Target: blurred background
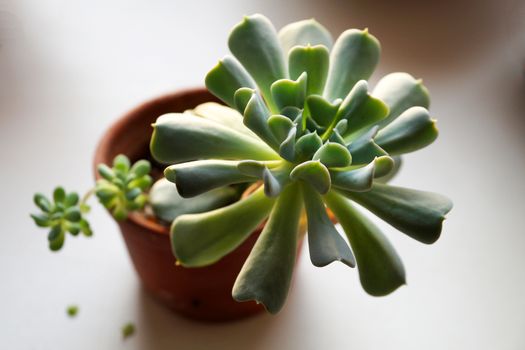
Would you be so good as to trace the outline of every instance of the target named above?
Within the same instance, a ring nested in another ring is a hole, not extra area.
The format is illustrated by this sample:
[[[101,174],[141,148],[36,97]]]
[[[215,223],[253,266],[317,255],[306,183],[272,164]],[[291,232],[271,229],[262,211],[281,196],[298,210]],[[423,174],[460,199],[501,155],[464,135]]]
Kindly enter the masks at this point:
[[[521,0],[392,1],[334,0],[253,0],[229,1],[123,0],[0,0],[0,171],[3,188],[0,204],[0,348],[10,349],[354,349],[525,349],[525,233],[522,216],[525,209],[524,114],[525,5]],[[244,321],[220,325],[199,324],[180,318],[154,303],[140,288],[115,222],[98,206],[94,206],[91,222],[96,235],[91,239],[70,237],[60,254],[48,252],[45,232],[34,227],[27,214],[33,209],[32,194],[37,191],[49,191],[60,182],[68,189],[87,190],[92,184],[91,162],[96,143],[106,129],[124,112],[147,99],[185,87],[202,86],[205,73],[227,52],[226,40],[231,27],[245,15],[259,12],[268,16],[279,29],[288,22],[314,17],[336,36],[346,28],[368,28],[382,43],[383,54],[371,86],[383,75],[393,71],[406,71],[424,80],[432,95],[431,110],[442,136],[431,147],[406,157],[404,167],[395,184],[448,194],[456,203],[444,226],[442,238],[432,246],[420,245],[382,222],[378,223],[400,253],[407,271],[408,284],[386,298],[368,297],[359,285],[357,273],[338,263],[322,269],[312,266],[304,248],[286,307],[278,316],[263,315]],[[137,334],[122,342],[119,327],[129,321],[136,323]],[[67,319],[64,308],[73,302],[81,307],[76,319]]]

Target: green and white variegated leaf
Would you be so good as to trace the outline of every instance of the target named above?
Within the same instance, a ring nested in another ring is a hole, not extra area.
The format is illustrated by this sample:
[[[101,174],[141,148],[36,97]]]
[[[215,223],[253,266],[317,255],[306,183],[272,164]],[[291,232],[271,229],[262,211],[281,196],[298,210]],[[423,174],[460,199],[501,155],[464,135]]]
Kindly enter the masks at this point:
[[[369,130],[358,137],[349,144],[348,149],[352,156],[352,160],[353,164],[367,164],[373,160],[374,158],[389,155],[385,151],[375,143],[374,138],[378,131],[378,127],[374,126]]]
[[[379,60],[380,50],[380,46],[379,41],[366,30],[349,29],[342,33],[336,41],[331,52],[330,61],[330,67],[324,93],[324,96],[329,100],[334,100],[338,98],[344,98],[359,80],[365,80],[369,78],[373,72]]]
[[[266,160],[279,159],[278,154],[262,142],[251,137],[206,119],[186,114],[170,113],[159,117],[153,126],[154,130],[151,140],[150,149],[152,156],[161,163],[170,164],[199,159],[245,159]]]
[[[170,166],[165,169],[164,174],[167,180],[176,184],[179,193],[182,197],[187,198],[193,197],[219,187],[246,182],[254,181],[254,178],[239,171],[238,167],[239,161],[217,160],[198,160],[200,161],[187,162]]]
[[[244,87],[254,89],[256,88],[256,84],[248,73],[237,60],[230,56],[226,56],[208,73],[205,79],[205,83],[208,90],[231,107],[235,107],[234,100],[234,93],[239,89]]]
[[[314,266],[321,267],[325,266],[335,261],[339,261],[350,267],[355,267],[355,259],[348,245],[338,232],[329,217],[321,197],[311,186],[304,184],[302,190],[307,216],[308,228],[308,238],[310,258]]]
[[[240,272],[233,287],[233,298],[238,301],[246,301],[253,300],[264,305],[270,313],[275,314],[281,309],[285,301],[289,289],[296,257],[298,230],[300,215],[302,208],[301,193],[296,184],[286,187],[278,198],[267,223]]]
[[[149,202],[156,217],[170,224],[173,220],[181,215],[195,213],[200,213],[216,209],[233,202],[238,198],[237,191],[233,188],[228,186],[215,189],[189,199],[180,196],[175,185],[164,178],[157,181],[152,187],[149,193]]]
[[[201,117],[211,120],[235,130],[244,134],[257,138],[257,136],[248,128],[243,124],[243,116],[236,110],[220,104],[213,102],[207,102],[199,105],[192,110],[188,111],[188,112]]]
[[[333,40],[329,31],[314,19],[308,19],[288,24],[280,30],[278,36],[285,55],[289,54],[290,50],[296,46],[307,46],[322,45],[329,49],[331,48]]]
[[[326,203],[336,216],[348,238],[357,261],[358,270],[361,284],[367,293],[374,296],[383,296],[389,294],[401,286],[405,284],[405,271],[401,260],[391,244],[378,228],[367,218],[354,208],[348,200],[332,191],[325,198]]]
[[[307,161],[300,164],[295,167],[290,174],[290,178],[293,180],[300,180],[304,181],[309,184],[316,189],[319,193],[324,194],[330,190],[331,182],[329,170],[320,161],[316,160],[310,160],[312,161]]]
[[[327,47],[317,45],[319,46],[297,46],[292,49],[289,54],[288,59],[289,72],[291,79],[296,79],[306,71],[308,77],[307,82],[307,87],[306,91],[307,96],[315,94],[322,94],[325,84],[329,67],[329,53]]]
[[[423,85],[421,80],[416,79],[407,73],[398,72],[389,74],[382,78],[378,83],[373,91],[372,95],[386,103],[389,108],[389,115],[379,124],[381,128],[387,125],[409,108],[416,106],[420,106],[428,109],[430,102],[429,94],[427,88]]]
[[[296,80],[282,79],[275,81],[271,86],[271,91],[273,99],[280,112],[287,107],[296,107],[302,110],[306,94],[307,82],[307,73],[303,72]]]
[[[431,119],[428,110],[422,107],[412,107],[400,115],[397,119],[379,131],[375,137],[374,140],[380,147],[392,155],[397,155],[415,151],[425,147],[435,141],[438,136],[438,131],[435,124],[435,120]]]
[[[234,56],[238,59],[255,80],[261,92],[273,113],[279,112],[272,99],[270,88],[272,83],[280,79],[288,77],[285,60],[277,35],[276,31],[271,22],[265,17],[259,14],[256,14],[251,16],[247,16],[238,24],[231,31],[228,42],[229,47]]]
[[[209,265],[219,260],[239,246],[260,224],[268,214],[274,204],[274,200],[265,196],[261,188],[248,197],[231,205],[204,213],[182,215],[175,220],[171,228],[171,239],[173,251],[180,264],[187,267],[197,267]]]
[[[409,236],[421,242],[428,244],[434,243],[440,236],[445,215],[452,209],[452,202],[447,198],[439,194],[400,187],[391,186],[379,183],[375,183],[370,191],[362,193],[345,191],[344,195],[360,204],[391,225]]]

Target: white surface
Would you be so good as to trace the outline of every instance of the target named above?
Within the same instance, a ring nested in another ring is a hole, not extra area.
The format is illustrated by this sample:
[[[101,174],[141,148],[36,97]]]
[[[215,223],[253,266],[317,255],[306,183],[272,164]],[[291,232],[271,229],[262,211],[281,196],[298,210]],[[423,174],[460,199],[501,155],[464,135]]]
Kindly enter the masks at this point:
[[[521,61],[525,52],[523,14],[518,1],[441,1],[431,9],[417,1],[381,2],[363,5],[356,1],[206,1],[142,0],[101,1],[18,0],[0,4],[10,14],[2,13],[4,46],[0,50],[0,172],[3,194],[0,203],[0,342],[2,349],[398,349],[525,349],[525,233],[523,227],[525,187],[523,99]],[[96,206],[91,216],[96,236],[91,239],[68,237],[64,250],[54,255],[47,250],[45,232],[35,228],[27,216],[34,209],[30,198],[35,191],[50,191],[58,182],[70,189],[86,190],[92,183],[91,158],[98,139],[107,127],[127,109],[148,98],[177,88],[202,84],[204,74],[226,51],[227,30],[245,14],[265,12],[279,27],[292,20],[315,17],[336,33],[347,27],[367,27],[382,41],[384,54],[377,77],[389,71],[405,70],[423,78],[433,97],[432,111],[439,121],[441,136],[430,148],[405,158],[405,167],[395,183],[448,194],[456,203],[439,242],[426,247],[381,224],[405,263],[409,284],[386,298],[373,298],[361,291],[356,272],[336,264],[323,269],[312,267],[305,250],[296,271],[296,280],[284,310],[276,317],[265,315],[233,324],[207,325],[183,320],[158,306],[142,293],[117,228],[105,212]],[[120,327],[129,320],[137,324],[137,333],[125,342],[120,339]],[[68,304],[80,305],[79,317],[69,320],[64,310]]]

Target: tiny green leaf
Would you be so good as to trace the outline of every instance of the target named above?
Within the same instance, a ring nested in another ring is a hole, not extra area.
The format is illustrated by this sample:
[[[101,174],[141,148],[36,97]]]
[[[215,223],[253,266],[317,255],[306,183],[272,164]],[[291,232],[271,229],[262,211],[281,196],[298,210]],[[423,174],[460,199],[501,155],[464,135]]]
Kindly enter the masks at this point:
[[[97,168],[99,174],[105,179],[109,181],[112,181],[115,176],[115,174],[112,169],[105,164],[99,164]]]
[[[42,227],[48,227],[51,225],[51,221],[47,215],[41,214],[30,214],[31,217],[34,221],[37,226]]]
[[[43,194],[38,193],[34,195],[33,200],[36,206],[40,208],[43,212],[47,213],[51,212],[52,208],[52,204],[51,203]]]
[[[61,187],[56,187],[53,193],[53,199],[56,204],[65,202],[64,201],[66,196],[66,194],[65,190]]]
[[[130,168],[130,161],[128,157],[122,154],[119,154],[114,158],[113,163],[113,167],[114,169],[124,173],[128,172]]]
[[[142,159],[143,160],[139,160],[135,163],[133,165],[130,170],[130,172],[134,174],[139,178],[144,176],[150,173],[151,169],[151,165],[149,161]]]

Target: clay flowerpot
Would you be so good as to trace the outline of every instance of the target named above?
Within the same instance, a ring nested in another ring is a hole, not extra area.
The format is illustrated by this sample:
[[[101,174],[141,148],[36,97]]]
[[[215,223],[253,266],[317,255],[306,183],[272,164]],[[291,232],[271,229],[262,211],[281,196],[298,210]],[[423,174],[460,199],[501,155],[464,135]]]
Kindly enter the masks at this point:
[[[126,220],[118,223],[135,268],[145,289],[163,304],[181,314],[194,319],[209,321],[225,321],[243,318],[264,311],[263,307],[253,302],[238,303],[232,299],[231,292],[236,277],[262,229],[257,229],[240,247],[213,265],[201,268],[186,268],[175,265],[175,259],[172,253],[169,238],[169,228],[141,214],[134,213]],[[134,161],[141,158],[151,158],[149,152],[149,143],[152,131],[151,125],[159,115],[171,112],[182,112],[205,102],[218,100],[203,88],[184,90],[144,103],[121,118],[106,132],[97,148],[94,160],[95,174],[97,165],[101,163],[111,164],[114,157],[122,152]]]

